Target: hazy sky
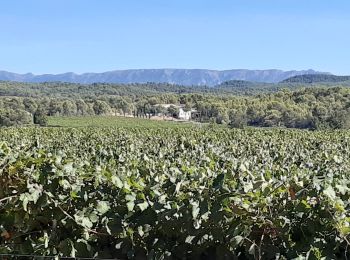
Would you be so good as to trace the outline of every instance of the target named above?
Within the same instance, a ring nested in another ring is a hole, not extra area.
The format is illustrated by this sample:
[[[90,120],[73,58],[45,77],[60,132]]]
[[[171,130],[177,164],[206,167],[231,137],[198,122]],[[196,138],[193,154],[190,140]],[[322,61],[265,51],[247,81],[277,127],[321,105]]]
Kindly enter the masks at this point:
[[[296,69],[313,69],[341,74],[350,74],[350,0],[344,0],[116,0],[2,0],[0,4],[0,69],[14,72],[55,73],[71,71],[78,72],[99,72],[119,69],[142,68],[190,68],[233,69],[237,68],[260,69],[276,68],[285,70]]]

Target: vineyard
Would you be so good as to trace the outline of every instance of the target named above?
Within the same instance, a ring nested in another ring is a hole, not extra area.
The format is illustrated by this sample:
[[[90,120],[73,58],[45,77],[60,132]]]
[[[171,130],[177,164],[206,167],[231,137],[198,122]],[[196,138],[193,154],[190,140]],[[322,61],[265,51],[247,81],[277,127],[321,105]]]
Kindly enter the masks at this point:
[[[113,128],[13,128],[1,129],[0,142],[0,253],[127,259],[289,259],[347,259],[350,242],[350,134],[344,131],[320,132],[275,129],[271,130],[247,129],[243,130],[179,128]]]
[[[157,120],[153,120],[138,118],[134,118],[111,116],[72,116],[68,117],[49,117],[48,120],[49,126],[56,127],[73,127],[77,128],[96,127],[136,128],[180,128],[201,127],[205,124],[201,124],[193,122],[182,122]]]

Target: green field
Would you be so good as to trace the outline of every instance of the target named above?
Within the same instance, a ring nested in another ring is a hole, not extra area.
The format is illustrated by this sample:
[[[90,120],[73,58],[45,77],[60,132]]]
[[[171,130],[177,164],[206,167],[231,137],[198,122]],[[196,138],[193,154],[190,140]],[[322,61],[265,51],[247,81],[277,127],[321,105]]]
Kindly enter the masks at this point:
[[[139,118],[134,118],[111,116],[86,116],[82,117],[48,117],[49,120],[48,125],[54,127],[113,127],[136,128],[177,128],[200,127],[200,125],[194,123],[188,122],[164,121],[159,121],[147,119]]]
[[[111,118],[122,127],[79,127],[9,128],[0,130],[0,253],[7,253],[128,259],[199,259],[290,259],[307,256],[312,259],[344,259],[347,253],[350,230],[350,134],[344,131],[320,132],[275,129],[271,130],[248,129],[242,130],[199,128],[165,127],[172,123]],[[73,118],[51,118],[51,124],[63,126],[79,126],[83,122],[89,126],[87,119]],[[109,117],[93,121],[109,125]],[[136,121],[142,126],[161,124],[157,127],[134,127]]]

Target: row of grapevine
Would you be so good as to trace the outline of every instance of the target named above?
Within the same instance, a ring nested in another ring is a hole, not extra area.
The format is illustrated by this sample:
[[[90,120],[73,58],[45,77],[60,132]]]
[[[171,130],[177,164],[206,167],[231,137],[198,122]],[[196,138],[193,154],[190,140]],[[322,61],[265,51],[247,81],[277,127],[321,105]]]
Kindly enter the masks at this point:
[[[95,129],[33,128],[1,129],[0,142],[0,253],[14,253],[82,257],[154,259],[182,259],[186,258],[219,259],[290,259],[299,257],[319,259],[323,257],[335,259],[345,258],[349,244],[350,224],[350,162],[350,134],[343,132],[316,132],[284,130],[175,129]]]

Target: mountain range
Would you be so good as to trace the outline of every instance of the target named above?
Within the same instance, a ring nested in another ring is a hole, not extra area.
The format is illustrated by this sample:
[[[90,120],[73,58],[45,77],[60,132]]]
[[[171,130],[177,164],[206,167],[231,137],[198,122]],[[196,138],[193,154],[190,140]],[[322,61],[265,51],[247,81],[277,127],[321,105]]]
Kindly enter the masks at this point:
[[[273,69],[271,70],[249,70],[245,69],[223,70],[191,69],[133,69],[131,70],[118,70],[100,73],[89,73],[77,74],[72,72],[60,74],[49,74],[35,75],[31,73],[24,74],[20,74],[4,71],[0,71],[0,81],[6,81],[29,82],[66,82],[86,84],[97,83],[144,83],[148,82],[177,84],[190,86],[192,85],[196,86],[201,85],[214,86],[230,80],[241,80],[257,82],[276,83],[297,75],[316,74],[331,74],[326,72],[318,72],[313,70],[287,71]]]

